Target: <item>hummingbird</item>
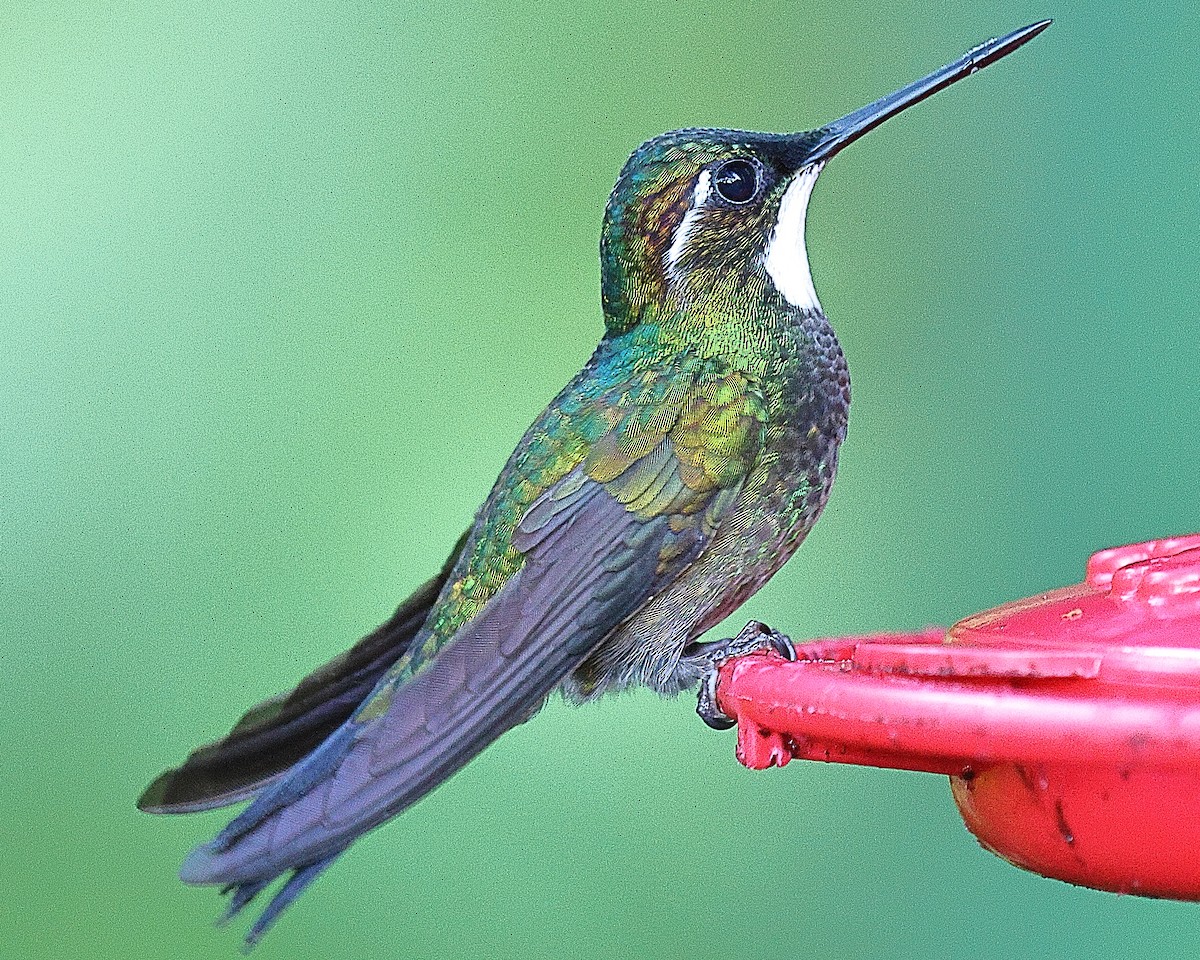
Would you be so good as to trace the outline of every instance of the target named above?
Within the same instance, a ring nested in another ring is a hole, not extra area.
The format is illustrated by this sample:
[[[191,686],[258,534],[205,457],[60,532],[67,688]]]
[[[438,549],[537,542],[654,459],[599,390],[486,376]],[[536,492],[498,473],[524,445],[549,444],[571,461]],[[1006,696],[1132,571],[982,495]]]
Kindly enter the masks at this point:
[[[179,872],[186,884],[218,885],[231,897],[224,917],[231,918],[282,877],[282,882],[245,937],[253,947],[288,905],[359,837],[401,813],[459,770],[505,732],[529,719],[556,689],[572,703],[638,684],[668,695],[696,688],[720,658],[777,637],[768,631],[705,644],[700,638],[752,596],[788,559],[814,526],[830,494],[848,421],[850,383],[846,359],[814,289],[804,238],[808,201],[826,161],[885,120],[1019,48],[1050,25],[1046,19],[980,45],[949,65],[831,123],[795,135],[698,128],[665,133],[639,145],[625,164],[608,201],[601,233],[603,336],[592,357],[529,428],[440,572],[414,592],[380,628],[285,692],[249,710],[224,738],[194,750],[182,765],[157,777],[137,803],[145,812],[184,813],[251,801],[215,838],[192,849]],[[718,727],[723,719],[709,701],[705,718]]]

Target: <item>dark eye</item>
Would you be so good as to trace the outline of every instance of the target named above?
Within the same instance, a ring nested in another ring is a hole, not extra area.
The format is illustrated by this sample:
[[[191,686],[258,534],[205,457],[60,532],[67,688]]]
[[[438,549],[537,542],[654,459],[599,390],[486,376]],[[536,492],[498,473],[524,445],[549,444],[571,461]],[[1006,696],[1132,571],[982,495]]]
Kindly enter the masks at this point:
[[[745,204],[754,198],[758,190],[759,182],[759,171],[757,166],[749,160],[742,158],[735,158],[725,162],[716,170],[714,182],[717,193],[726,201],[733,204]]]

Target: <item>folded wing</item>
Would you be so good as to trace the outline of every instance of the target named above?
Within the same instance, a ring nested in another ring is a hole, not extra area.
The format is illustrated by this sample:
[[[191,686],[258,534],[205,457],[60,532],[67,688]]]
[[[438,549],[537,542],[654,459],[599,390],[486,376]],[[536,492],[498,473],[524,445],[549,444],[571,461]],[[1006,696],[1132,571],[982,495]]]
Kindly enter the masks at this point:
[[[529,505],[511,533],[511,545],[523,561],[483,606],[430,654],[421,635],[414,640],[409,655],[387,672],[360,708],[284,778],[263,792],[211,842],[193,850],[180,875],[186,882],[225,885],[232,891],[231,912],[237,912],[279,875],[291,874],[248,934],[253,944],[287,905],[358,836],[400,813],[458,770],[502,734],[529,717],[556,686],[644,604],[678,580],[708,545],[759,455],[764,429],[755,393],[735,375],[672,390],[670,403],[638,403],[635,391],[614,391],[608,430],[570,470]],[[502,476],[498,490],[519,489],[519,478]]]

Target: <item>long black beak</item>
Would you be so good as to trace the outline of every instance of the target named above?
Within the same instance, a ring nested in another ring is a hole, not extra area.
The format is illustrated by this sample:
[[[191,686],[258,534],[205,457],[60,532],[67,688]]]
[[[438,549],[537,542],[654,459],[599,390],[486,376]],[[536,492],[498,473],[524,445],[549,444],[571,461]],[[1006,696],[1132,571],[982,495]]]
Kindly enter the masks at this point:
[[[1013,32],[1001,38],[990,40],[972,49],[959,59],[920,79],[809,134],[817,136],[814,144],[805,151],[802,167],[825,161],[893,116],[1013,52],[1045,30],[1053,21],[1046,19]]]

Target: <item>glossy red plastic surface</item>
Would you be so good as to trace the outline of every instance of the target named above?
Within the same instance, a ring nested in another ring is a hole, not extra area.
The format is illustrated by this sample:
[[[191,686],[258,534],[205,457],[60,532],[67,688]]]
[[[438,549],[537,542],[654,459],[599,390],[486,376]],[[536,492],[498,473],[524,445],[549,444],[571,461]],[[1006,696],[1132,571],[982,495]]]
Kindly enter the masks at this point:
[[[971,616],[950,629],[816,641],[803,646],[794,664],[772,654],[756,654],[723,664],[717,686],[718,706],[738,722],[738,759],[751,768],[785,765],[793,757],[946,773],[965,823],[986,847],[1018,865],[1059,879],[1113,891],[1200,901],[1200,538],[1199,534],[1105,550],[1091,557],[1084,582]]]

